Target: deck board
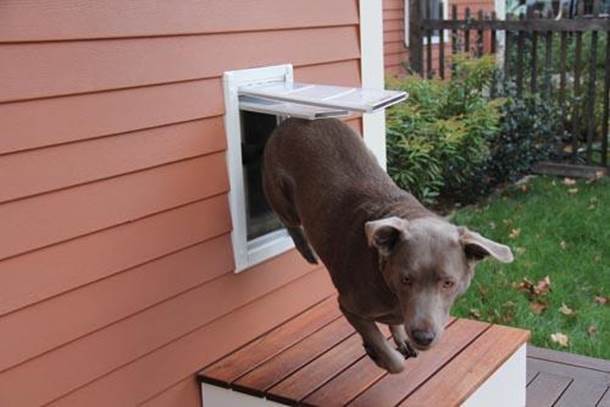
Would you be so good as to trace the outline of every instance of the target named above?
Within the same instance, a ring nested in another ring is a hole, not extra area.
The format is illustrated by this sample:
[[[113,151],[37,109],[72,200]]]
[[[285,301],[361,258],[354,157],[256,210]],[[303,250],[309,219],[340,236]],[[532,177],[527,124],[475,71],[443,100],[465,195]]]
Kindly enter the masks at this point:
[[[583,407],[610,407],[610,397],[609,393],[610,379],[610,362],[605,360],[530,346],[528,346],[528,355],[527,364],[528,374],[527,407],[551,406],[560,407],[570,407],[574,406]]]

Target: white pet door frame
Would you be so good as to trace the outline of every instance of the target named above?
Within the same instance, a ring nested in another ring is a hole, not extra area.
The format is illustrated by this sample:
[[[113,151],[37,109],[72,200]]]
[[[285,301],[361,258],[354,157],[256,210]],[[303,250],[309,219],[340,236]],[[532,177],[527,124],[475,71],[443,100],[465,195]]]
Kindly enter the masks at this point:
[[[225,102],[225,127],[228,139],[227,160],[230,182],[229,200],[233,226],[232,235],[236,272],[239,272],[294,247],[292,241],[285,230],[279,229],[251,240],[247,238],[246,196],[242,160],[242,134],[241,111],[255,112],[278,116],[278,120],[282,118],[291,117],[301,118],[310,120],[345,117],[355,113],[373,113],[404,100],[407,96],[405,92],[324,85],[294,82],[293,68],[291,64],[225,72],[223,78]]]

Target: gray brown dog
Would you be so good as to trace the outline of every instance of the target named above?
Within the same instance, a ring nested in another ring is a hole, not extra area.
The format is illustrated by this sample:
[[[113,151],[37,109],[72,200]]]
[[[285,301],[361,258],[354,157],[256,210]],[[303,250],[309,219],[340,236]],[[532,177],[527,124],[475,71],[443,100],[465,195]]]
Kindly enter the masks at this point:
[[[454,300],[469,287],[476,262],[488,256],[503,262],[511,262],[513,257],[510,249],[465,228],[455,226],[425,208],[410,194],[400,189],[382,169],[359,135],[341,121],[334,119],[314,121],[287,119],[275,130],[265,147],[263,178],[265,193],[269,203],[289,232],[298,250],[308,262],[317,263],[317,255],[327,268],[339,293],[339,305],[344,315],[362,337],[366,351],[378,366],[392,373],[403,371],[405,357],[417,355],[413,349],[427,350],[437,342],[442,333]],[[389,345],[375,322],[389,325],[397,350]]]

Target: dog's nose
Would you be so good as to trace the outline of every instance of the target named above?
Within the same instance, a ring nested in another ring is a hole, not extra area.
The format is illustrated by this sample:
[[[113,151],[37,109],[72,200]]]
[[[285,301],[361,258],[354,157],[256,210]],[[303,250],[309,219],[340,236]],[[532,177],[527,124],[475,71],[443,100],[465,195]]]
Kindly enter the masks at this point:
[[[418,344],[422,346],[427,346],[431,344],[435,337],[435,335],[432,331],[420,330],[413,330],[412,333],[413,340]]]

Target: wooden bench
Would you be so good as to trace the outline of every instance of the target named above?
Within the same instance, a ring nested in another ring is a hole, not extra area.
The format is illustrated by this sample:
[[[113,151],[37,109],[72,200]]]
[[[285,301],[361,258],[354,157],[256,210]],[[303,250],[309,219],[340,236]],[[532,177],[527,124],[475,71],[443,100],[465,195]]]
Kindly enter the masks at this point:
[[[529,337],[528,331],[464,319],[452,319],[439,343],[431,350],[405,361],[405,370],[399,375],[390,375],[380,369],[366,356],[360,338],[339,312],[335,298],[329,298],[214,363],[199,373],[205,407],[302,405],[313,406],[340,406],[344,405],[373,407],[396,406],[525,406],[526,372],[526,342]]]

